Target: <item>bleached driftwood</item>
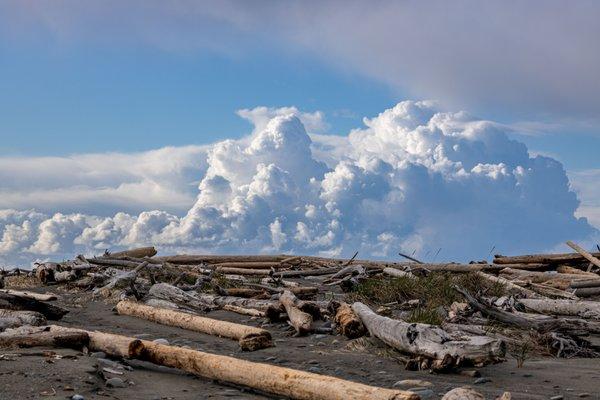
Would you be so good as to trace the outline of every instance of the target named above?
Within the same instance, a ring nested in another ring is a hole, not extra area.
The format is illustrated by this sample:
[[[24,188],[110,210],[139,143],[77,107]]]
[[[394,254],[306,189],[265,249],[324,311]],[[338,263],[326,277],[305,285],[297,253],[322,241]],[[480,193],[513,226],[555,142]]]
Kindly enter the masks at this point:
[[[580,317],[586,319],[593,319],[600,320],[600,302],[592,301],[553,300],[549,299],[545,300],[539,299],[520,299],[519,303],[523,304],[525,308],[539,313],[546,314]]]
[[[241,307],[237,306],[229,305],[224,305],[222,308],[223,310],[233,312],[238,314],[251,316],[254,317],[265,317],[266,315],[265,311],[261,311],[254,309]]]
[[[289,319],[290,323],[299,335],[303,335],[312,331],[312,325],[313,319],[311,315],[301,310],[298,305],[299,301],[293,293],[286,289],[281,295],[279,299],[280,302],[284,307]]]
[[[440,371],[466,364],[483,365],[500,361],[505,355],[505,345],[503,341],[497,340],[484,336],[468,336],[458,339],[453,338],[441,328],[427,324],[415,323],[410,323],[381,316],[373,312],[369,307],[362,303],[357,302],[352,305],[352,309],[362,321],[370,333],[392,347],[402,352],[417,356],[427,357],[431,362],[430,366],[432,370]]]
[[[507,290],[520,293],[530,298],[544,298],[546,297],[535,292],[515,284],[509,280],[501,277],[498,277],[479,271],[475,273],[482,278],[496,284],[500,284],[506,287]]]
[[[87,332],[72,330],[64,330],[54,331],[49,327],[43,327],[23,326],[12,329],[8,329],[0,334],[0,348],[25,347],[61,347],[79,349],[88,344],[89,338]]]
[[[158,308],[130,301],[122,301],[117,304],[116,309],[119,314],[133,316],[166,325],[170,326],[174,326],[207,334],[237,340],[243,350],[252,351],[273,346],[270,333],[263,329],[199,316],[173,310]]]
[[[558,264],[579,263],[587,260],[579,253],[562,253],[560,254],[538,254],[514,256],[509,256],[495,255],[493,260],[494,264],[529,264],[533,263],[550,264]],[[600,253],[590,253],[595,257],[600,257]]]
[[[594,265],[599,268],[600,268],[600,260],[595,256],[585,250],[573,242],[572,241],[568,241],[565,243],[586,259],[591,263],[587,268],[587,272],[591,271],[591,269],[592,265]]]
[[[415,277],[412,273],[408,272],[398,269],[390,267],[387,267],[383,269],[383,273],[390,276],[395,277],[405,277],[407,278],[414,279]]]
[[[50,301],[57,300],[57,295],[49,293],[42,293],[44,294],[28,291],[20,291],[9,289],[0,289],[0,293],[5,293],[25,298],[29,298],[40,301]]]

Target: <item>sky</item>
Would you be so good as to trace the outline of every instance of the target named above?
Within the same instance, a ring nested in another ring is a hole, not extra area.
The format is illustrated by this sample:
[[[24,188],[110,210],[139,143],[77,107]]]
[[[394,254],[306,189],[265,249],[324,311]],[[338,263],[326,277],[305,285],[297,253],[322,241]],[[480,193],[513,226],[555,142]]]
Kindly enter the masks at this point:
[[[428,257],[444,247],[439,256],[463,260],[488,257],[494,246],[505,252],[564,249],[563,240],[576,239],[591,247],[597,241],[600,224],[600,90],[599,3],[592,1],[453,1],[334,1],[308,2],[176,1],[0,1],[0,261],[12,264],[152,242],[167,251],[289,251],[350,256],[357,248],[368,256],[391,258],[399,249]],[[446,238],[468,222],[478,226],[461,228],[473,242],[469,245]],[[531,230],[547,223],[548,234],[531,233],[505,241],[507,232]],[[377,213],[375,204],[389,208],[399,219]],[[381,218],[394,221],[397,226],[373,226]],[[224,160],[252,171],[230,171]],[[466,196],[479,201],[457,211]],[[304,164],[288,163],[292,155]],[[486,190],[498,198],[485,199]],[[299,193],[284,197],[282,190]]]

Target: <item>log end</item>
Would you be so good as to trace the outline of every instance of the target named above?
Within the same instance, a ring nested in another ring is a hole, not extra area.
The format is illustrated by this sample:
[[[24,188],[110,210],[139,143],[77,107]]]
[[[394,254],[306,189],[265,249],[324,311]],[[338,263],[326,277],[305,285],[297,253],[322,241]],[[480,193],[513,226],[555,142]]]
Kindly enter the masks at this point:
[[[265,333],[253,335],[248,335],[240,339],[239,342],[240,346],[243,351],[254,351],[270,347],[275,347],[271,337],[270,333],[266,332]]]

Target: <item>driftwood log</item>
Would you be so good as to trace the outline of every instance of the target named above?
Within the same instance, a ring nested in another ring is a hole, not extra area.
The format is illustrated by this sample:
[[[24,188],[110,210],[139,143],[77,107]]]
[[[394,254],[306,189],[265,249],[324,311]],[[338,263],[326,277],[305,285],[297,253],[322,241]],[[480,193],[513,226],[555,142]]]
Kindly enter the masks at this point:
[[[351,339],[363,336],[366,332],[365,327],[360,319],[352,310],[351,306],[344,302],[333,305],[335,309],[334,321],[339,332],[347,337]]]
[[[8,289],[0,289],[0,293],[4,293],[21,297],[28,298],[40,301],[50,301],[57,300],[57,295],[48,293],[41,294],[39,293],[27,291],[20,291]]]
[[[514,256],[509,256],[495,255],[493,262],[495,264],[529,264],[533,263],[550,264],[564,264],[585,262],[586,260],[580,253],[562,253],[560,254],[538,254]],[[600,257],[600,253],[589,253],[595,257]]]
[[[595,265],[596,267],[600,268],[600,260],[596,257],[579,246],[573,242],[572,241],[568,241],[565,243],[586,259],[590,262],[590,264],[587,269],[587,272],[591,271],[592,265]]]
[[[40,313],[33,311],[18,311],[12,310],[0,309],[0,332],[6,329],[10,328],[14,328],[26,325],[36,326],[45,325],[47,322],[46,318]]]
[[[137,248],[119,252],[111,253],[108,255],[111,257],[130,257],[137,258],[152,257],[157,254],[157,250],[153,247],[143,247],[141,248]]]
[[[16,347],[20,348],[37,347],[63,347],[67,348],[80,349],[87,345],[89,341],[88,335],[85,331],[69,330],[53,330],[49,327],[41,327],[23,326],[18,328],[8,329],[0,334],[0,348],[11,348]]]
[[[531,298],[545,298],[545,296],[539,294],[533,291],[520,286],[515,284],[509,280],[501,277],[498,277],[479,271],[475,273],[482,278],[489,281],[493,283],[502,285],[508,290],[512,292],[516,292],[524,295]]]
[[[165,325],[174,326],[207,334],[237,340],[242,350],[251,351],[273,346],[273,344],[270,333],[266,330],[249,326],[203,317],[173,310],[157,308],[142,304],[129,301],[122,301],[117,304],[116,309],[119,314],[132,316],[144,319]]]
[[[312,331],[313,318],[310,314],[301,310],[298,304],[300,302],[292,292],[286,289],[281,295],[279,299],[280,302],[284,307],[289,319],[290,324],[294,327],[298,335],[303,335]]]
[[[69,311],[56,305],[49,304],[45,302],[34,299],[30,297],[24,297],[8,293],[0,292],[0,308],[11,310],[22,310],[35,311],[40,313],[49,320],[59,320]]]
[[[117,335],[94,331],[90,331],[54,326],[40,327],[29,333],[30,338],[35,338],[39,344],[43,341],[38,339],[46,332],[56,335],[79,334],[83,339],[87,339],[87,346],[92,351],[101,351],[112,357],[130,358],[150,362],[155,364],[179,369],[201,377],[243,386],[285,397],[301,400],[418,400],[419,396],[412,392],[370,386],[337,378],[267,364],[248,361],[226,356],[218,355]],[[45,345],[61,346],[61,341],[46,341]]]
[[[536,299],[520,299],[519,303],[523,305],[526,309],[534,311],[538,313],[545,314],[580,317],[586,319],[593,319],[600,320],[600,302],[590,301],[555,300],[547,299],[548,300]]]
[[[505,355],[505,342],[484,336],[465,336],[457,339],[453,338],[441,328],[427,324],[413,323],[408,323],[378,315],[363,303],[357,302],[352,305],[352,309],[362,321],[372,336],[375,336],[390,346],[402,352],[417,356],[425,357],[430,360],[429,367],[435,371],[443,371],[466,364],[471,364],[479,366],[500,361]]]

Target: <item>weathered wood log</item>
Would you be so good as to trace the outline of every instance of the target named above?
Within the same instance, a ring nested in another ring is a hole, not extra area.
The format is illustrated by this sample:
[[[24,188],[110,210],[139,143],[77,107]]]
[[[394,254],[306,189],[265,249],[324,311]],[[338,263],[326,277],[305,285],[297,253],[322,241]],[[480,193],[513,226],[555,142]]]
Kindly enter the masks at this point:
[[[261,318],[266,317],[266,313],[264,311],[260,311],[255,309],[246,308],[237,306],[229,305],[224,305],[221,309],[228,311],[243,315],[246,315],[254,317],[259,317]]]
[[[280,296],[279,300],[285,309],[289,319],[290,323],[294,328],[298,335],[303,335],[312,331],[312,325],[313,319],[311,315],[301,310],[297,304],[299,301],[293,293],[286,289]]]
[[[496,271],[500,269],[500,267],[489,264],[469,264],[447,263],[424,263],[416,265],[415,262],[411,264],[403,264],[403,266],[407,266],[411,267],[415,269],[424,269],[429,271],[450,272],[465,272],[488,271]]]
[[[394,320],[377,314],[364,304],[357,302],[352,305],[352,309],[365,325],[371,335],[402,352],[431,359],[431,369],[438,371],[442,371],[465,364],[483,365],[500,361],[505,355],[505,343],[501,341],[482,336],[467,336],[459,340],[455,340],[439,327],[426,324],[414,323],[409,323],[399,320]]]
[[[500,284],[504,286],[508,290],[512,292],[516,292],[524,295],[531,298],[545,298],[544,296],[525,288],[515,284],[507,279],[500,277],[493,276],[480,271],[475,273],[482,278],[496,284]]]
[[[146,341],[142,341],[143,346],[136,355],[138,359],[174,368],[180,369],[198,376],[249,387],[293,399],[310,400],[418,400],[419,396],[412,392],[374,387],[337,378],[276,366],[242,360],[231,357],[210,354],[188,349]]]
[[[360,319],[352,310],[352,307],[344,302],[332,305],[335,310],[334,321],[339,332],[347,337],[351,339],[357,338],[363,336],[366,332],[365,327]]]
[[[587,277],[593,279],[600,279],[600,275],[596,274],[597,273],[588,272],[566,265],[561,265],[556,268],[556,271],[560,273],[581,275],[583,279],[583,277]]]
[[[267,292],[265,290],[261,290],[249,288],[223,288],[217,285],[213,287],[217,293],[222,296],[232,296],[250,298],[254,298],[258,296],[263,296],[264,299]],[[265,297],[268,298],[268,296]]]
[[[22,348],[33,347],[62,347],[79,349],[88,344],[89,338],[86,332],[78,331],[53,331],[48,327],[40,327],[24,326],[19,328],[8,329],[0,334],[0,347],[5,348],[18,347]]]
[[[529,264],[533,263],[550,264],[560,264],[579,263],[587,260],[579,253],[562,253],[560,254],[538,254],[514,256],[509,256],[495,255],[493,263],[496,264]],[[600,253],[591,253],[595,257],[600,257]]]
[[[592,265],[594,265],[599,268],[600,268],[600,260],[590,253],[573,242],[571,241],[567,241],[566,244],[586,259],[591,263],[587,268],[587,272],[591,272]]]
[[[590,287],[586,288],[578,288],[574,290],[574,295],[578,296],[579,297],[586,297],[599,296],[600,294],[600,287]]]
[[[163,300],[174,303],[185,308],[196,311],[205,312],[216,308],[212,303],[212,301],[208,301],[194,294],[186,292],[172,285],[165,283],[159,283],[152,285],[148,293],[148,297]]]
[[[272,272],[268,269],[259,269],[239,268],[221,267],[217,267],[215,271],[219,273],[226,274],[246,275],[259,276],[269,276]]]
[[[0,308],[12,310],[22,310],[35,311],[40,313],[50,320],[59,320],[69,311],[56,305],[49,304],[32,298],[19,296],[7,293],[0,292]]]
[[[207,334],[237,340],[242,350],[247,351],[253,351],[268,347],[272,347],[273,343],[269,332],[263,329],[199,316],[172,310],[153,307],[142,304],[129,301],[122,301],[117,304],[116,309],[119,314],[132,316],[141,318],[161,324],[170,326],[174,326]]]
[[[551,272],[526,271],[507,268],[503,268],[500,272],[505,275],[510,275],[519,277],[521,279],[525,279],[530,280],[535,283],[542,283],[551,280],[557,280],[559,279],[564,281],[569,282],[573,280],[581,279],[581,275],[577,274],[570,274]]]
[[[50,293],[42,293],[44,294],[28,291],[20,291],[9,289],[0,289],[0,292],[22,297],[29,298],[40,301],[50,301],[57,300],[57,295]]]
[[[103,295],[108,295],[113,290],[124,289],[132,286],[135,281],[142,270],[148,266],[148,262],[145,261],[138,265],[131,271],[125,271],[118,274],[110,278],[108,283],[104,286],[94,291]]]
[[[526,286],[530,288],[536,292],[547,298],[560,298],[564,299],[577,300],[578,298],[577,296],[567,291],[547,286],[544,284],[527,283]]]
[[[291,257],[288,255],[177,255],[173,256],[167,256],[153,257],[153,261],[159,263],[167,262],[175,264],[204,264],[202,263],[212,264],[230,262],[279,262]]]
[[[527,309],[543,314],[570,316],[580,317],[586,319],[591,319],[600,320],[600,302],[590,301],[555,300],[527,299],[520,299],[519,302]]]
[[[294,295],[299,296],[310,296],[314,295],[318,293],[318,287],[302,287],[295,285],[297,286],[287,288],[287,290],[290,290]],[[282,293],[286,288],[277,287],[273,287],[268,285],[262,284],[258,284],[247,282],[243,285],[253,288],[265,291],[272,294],[277,293]]]
[[[253,261],[247,262],[226,262],[213,264],[214,267],[221,268],[235,268],[237,269],[242,268],[249,269],[269,269],[274,268],[276,269],[286,267],[282,262],[274,261],[268,262],[262,261],[264,262],[258,261],[259,262]]]
[[[86,331],[70,328],[51,326],[49,332],[86,332],[89,338],[88,348],[93,351],[101,351],[112,357],[132,358],[186,371],[197,376],[243,386],[285,397],[301,400],[418,400],[419,396],[412,392],[370,386],[337,378],[272,365],[248,361],[226,356],[212,354],[123,336],[94,331]]]
[[[273,274],[274,277],[290,277],[313,276],[317,276],[335,274],[339,269],[337,266],[332,268],[324,268],[308,270],[300,270],[280,271]]]
[[[0,331],[10,328],[14,328],[19,327],[25,325],[36,326],[45,325],[47,322],[46,318],[40,313],[33,311],[18,311],[12,310],[0,309]]]
[[[146,260],[139,261],[135,261],[124,259],[111,258],[107,257],[103,257],[101,258],[91,258],[87,259],[88,262],[95,265],[99,265],[116,267],[135,268],[141,264],[145,262],[147,268],[151,269],[152,268],[158,269],[163,267],[163,263],[151,263]]]
[[[388,267],[387,267],[383,269],[383,273],[390,276],[395,277],[415,279],[416,277],[412,273],[404,271],[399,269]]]
[[[570,288],[589,288],[600,287],[600,279],[584,279],[582,280],[571,281]]]
[[[108,254],[111,257],[132,257],[137,258],[152,257],[157,254],[157,250],[153,247],[143,247],[117,252]]]

